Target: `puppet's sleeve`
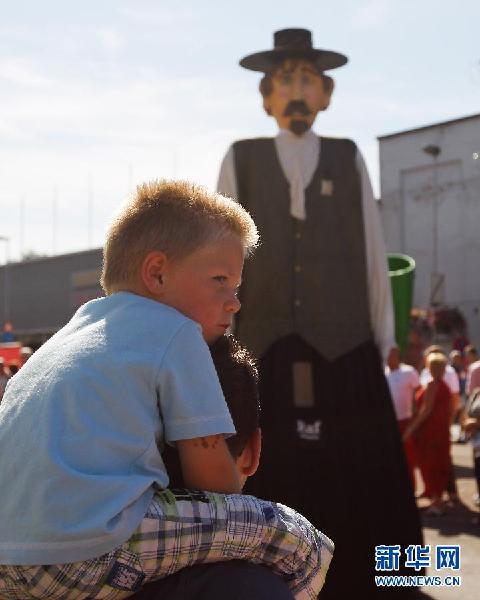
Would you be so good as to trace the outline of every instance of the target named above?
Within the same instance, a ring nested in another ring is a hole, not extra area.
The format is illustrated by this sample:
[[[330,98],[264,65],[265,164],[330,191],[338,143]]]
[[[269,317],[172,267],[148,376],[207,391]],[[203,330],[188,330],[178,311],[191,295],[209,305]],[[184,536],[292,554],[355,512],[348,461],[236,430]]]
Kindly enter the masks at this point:
[[[389,350],[396,345],[394,333],[394,316],[390,281],[388,273],[387,258],[380,217],[367,169],[362,154],[357,150],[356,162],[361,178],[362,204],[365,238],[370,316],[374,338],[378,348],[384,360],[387,358]]]
[[[234,160],[234,149],[231,145],[223,159],[220,170],[217,186],[217,190],[220,194],[237,200],[237,185]]]

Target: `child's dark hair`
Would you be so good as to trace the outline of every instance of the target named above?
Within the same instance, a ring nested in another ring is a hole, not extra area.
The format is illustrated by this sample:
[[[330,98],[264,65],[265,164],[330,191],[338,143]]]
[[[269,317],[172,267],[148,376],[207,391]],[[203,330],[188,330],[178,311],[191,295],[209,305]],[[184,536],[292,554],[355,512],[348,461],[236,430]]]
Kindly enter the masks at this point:
[[[230,452],[235,458],[241,454],[248,440],[259,426],[260,408],[257,385],[258,381],[258,372],[254,358],[234,337],[230,336],[223,336],[213,343],[210,348],[213,360],[227,404],[229,408],[237,433],[236,435],[226,439]]]
[[[234,436],[227,438],[226,442],[231,455],[235,459],[241,454],[247,442],[259,425],[260,409],[257,386],[258,373],[254,358],[233,336],[223,336],[210,346],[211,355],[220,381],[221,386],[237,432]],[[170,488],[183,488],[184,484],[181,467],[177,450],[167,444],[161,454],[170,479]]]

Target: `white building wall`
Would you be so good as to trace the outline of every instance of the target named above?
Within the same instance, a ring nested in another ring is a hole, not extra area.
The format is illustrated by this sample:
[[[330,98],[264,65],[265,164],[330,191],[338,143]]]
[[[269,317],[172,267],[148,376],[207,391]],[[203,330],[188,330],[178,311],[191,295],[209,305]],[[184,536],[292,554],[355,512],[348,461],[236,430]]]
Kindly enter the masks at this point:
[[[432,300],[431,273],[437,272],[444,276],[444,285],[436,288],[433,300],[460,308],[467,319],[471,338],[480,344],[480,115],[469,117],[392,135],[380,137],[380,160],[382,215],[388,252],[400,252],[414,257],[416,264],[415,306],[427,308]],[[438,146],[442,150],[436,159],[422,150],[428,145]]]

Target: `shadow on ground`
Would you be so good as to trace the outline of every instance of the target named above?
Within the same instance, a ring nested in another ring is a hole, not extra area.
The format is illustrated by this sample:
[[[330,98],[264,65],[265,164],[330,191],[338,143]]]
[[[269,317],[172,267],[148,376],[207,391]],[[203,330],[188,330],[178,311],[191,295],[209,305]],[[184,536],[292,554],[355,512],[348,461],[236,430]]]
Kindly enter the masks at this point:
[[[420,506],[420,512],[423,526],[428,528],[437,530],[439,534],[446,537],[457,536],[461,534],[466,534],[480,536],[480,525],[478,519],[478,512],[473,510],[466,504],[462,501],[458,501],[453,505],[447,506],[444,514],[440,516],[431,516],[425,514],[425,509]]]

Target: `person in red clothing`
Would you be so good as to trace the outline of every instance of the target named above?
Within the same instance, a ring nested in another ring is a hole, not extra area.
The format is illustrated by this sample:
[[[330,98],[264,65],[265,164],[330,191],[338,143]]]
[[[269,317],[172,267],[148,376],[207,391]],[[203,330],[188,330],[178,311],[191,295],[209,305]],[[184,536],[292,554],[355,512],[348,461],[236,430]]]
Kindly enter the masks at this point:
[[[442,496],[448,485],[450,469],[450,433],[449,429],[452,415],[452,396],[449,388],[442,379],[444,374],[447,361],[445,355],[438,353],[428,355],[427,365],[432,377],[431,381],[417,393],[416,398],[418,410],[415,416],[403,436],[405,440],[413,434],[418,463],[425,487],[424,495],[431,498],[431,503],[427,510],[428,514],[439,515],[443,513],[443,507]]]
[[[1,403],[5,390],[6,386],[11,375],[11,373],[8,366],[6,366],[3,357],[0,356],[0,401]]]

